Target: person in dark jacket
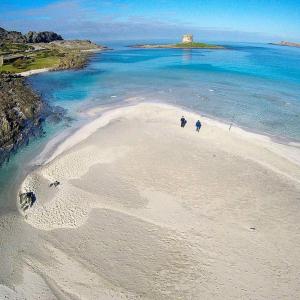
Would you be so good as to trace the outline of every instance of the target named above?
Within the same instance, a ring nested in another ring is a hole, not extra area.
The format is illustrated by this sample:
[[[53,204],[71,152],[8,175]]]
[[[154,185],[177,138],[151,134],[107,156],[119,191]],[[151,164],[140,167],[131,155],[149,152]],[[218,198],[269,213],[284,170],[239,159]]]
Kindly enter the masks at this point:
[[[199,132],[202,125],[199,119],[196,123],[196,131]]]
[[[184,117],[183,115],[180,121],[181,121],[181,126],[182,128],[185,127],[185,126],[187,122],[187,121]]]

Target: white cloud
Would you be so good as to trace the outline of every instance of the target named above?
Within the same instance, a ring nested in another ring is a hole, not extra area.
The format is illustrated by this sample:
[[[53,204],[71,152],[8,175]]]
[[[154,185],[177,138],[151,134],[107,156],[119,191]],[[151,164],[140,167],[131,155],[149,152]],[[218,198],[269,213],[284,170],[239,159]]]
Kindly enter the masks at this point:
[[[68,0],[56,2],[43,7],[24,10],[7,10],[2,16],[0,23],[3,27],[24,32],[31,30],[41,31],[44,30],[54,31],[62,35],[66,38],[85,38],[97,40],[130,39],[144,39],[167,38],[174,39],[186,32],[191,32],[205,40],[276,40],[282,37],[272,37],[258,33],[244,32],[237,31],[227,28],[196,27],[188,23],[183,23],[176,19],[176,15],[173,12],[171,21],[161,21],[161,19],[130,15],[126,17],[121,13],[111,13],[112,10],[107,8],[117,7],[128,12],[129,7],[127,3],[123,1],[116,1],[106,0],[102,1],[99,7],[99,1],[91,0],[74,1]]]

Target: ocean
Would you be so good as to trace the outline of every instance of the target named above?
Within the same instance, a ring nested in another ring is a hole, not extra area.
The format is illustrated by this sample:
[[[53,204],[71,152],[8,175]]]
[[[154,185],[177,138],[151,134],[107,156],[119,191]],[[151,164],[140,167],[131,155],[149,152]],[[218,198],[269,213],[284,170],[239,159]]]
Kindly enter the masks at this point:
[[[188,50],[174,49],[137,49],[129,48],[123,43],[107,43],[116,50],[94,54],[86,68],[79,70],[52,72],[39,74],[28,78],[28,82],[48,101],[53,105],[61,106],[68,110],[68,114],[74,121],[62,125],[46,124],[46,136],[33,142],[11,159],[10,163],[4,166],[0,171],[0,207],[5,206],[12,192],[7,188],[12,186],[18,176],[24,171],[22,166],[30,159],[40,152],[42,147],[56,132],[75,124],[81,117],[80,111],[85,108],[100,105],[131,103],[143,101],[156,101],[179,105],[188,109],[199,112],[199,118],[205,115],[256,132],[268,135],[275,139],[286,142],[291,141],[300,142],[300,49],[265,44],[243,43],[223,43],[226,49],[218,50],[192,49]]]
[[[240,126],[276,137],[300,140],[300,48],[295,48],[269,45],[265,44],[228,43],[225,50],[204,50],[194,49],[190,50],[170,49],[134,49],[115,45],[116,50],[94,55],[87,68],[77,71],[70,71],[46,73],[31,77],[29,81],[36,90],[40,91],[47,100],[68,109],[72,115],[76,114],[75,110],[84,102],[93,105],[121,102],[132,97],[137,101],[162,101],[184,106],[203,114],[229,122],[233,121]]]

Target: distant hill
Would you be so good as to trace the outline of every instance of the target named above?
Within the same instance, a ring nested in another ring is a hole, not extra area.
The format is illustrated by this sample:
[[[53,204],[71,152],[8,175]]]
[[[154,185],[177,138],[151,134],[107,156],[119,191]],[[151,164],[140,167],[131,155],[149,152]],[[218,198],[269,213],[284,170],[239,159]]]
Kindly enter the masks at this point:
[[[23,36],[21,32],[13,31],[8,31],[3,28],[0,27],[0,43],[8,42],[15,43],[25,43],[26,41],[25,37]]]
[[[31,31],[24,35],[20,32],[14,31],[8,31],[3,28],[0,27],[0,43],[48,43],[53,41],[62,40],[63,40],[62,36],[57,34],[58,33],[47,31],[39,32],[35,32]]]
[[[48,42],[63,40],[62,36],[57,34],[58,33],[46,31],[42,32],[37,32],[29,31],[25,36],[26,42],[29,43],[50,43]]]
[[[296,47],[300,47],[300,43],[297,43],[285,41],[282,41],[278,43],[271,43],[269,44],[283,46]]]

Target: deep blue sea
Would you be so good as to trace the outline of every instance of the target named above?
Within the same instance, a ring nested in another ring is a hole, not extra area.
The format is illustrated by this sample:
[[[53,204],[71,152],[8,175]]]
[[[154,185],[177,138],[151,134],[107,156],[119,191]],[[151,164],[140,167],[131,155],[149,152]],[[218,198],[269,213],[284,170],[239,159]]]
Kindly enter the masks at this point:
[[[223,50],[206,50],[194,49],[190,50],[170,49],[134,49],[126,47],[120,43],[107,43],[115,50],[94,54],[88,66],[82,70],[45,73],[33,76],[28,79],[29,83],[47,99],[50,103],[64,107],[75,120],[79,118],[77,112],[83,107],[104,104],[120,103],[129,99],[136,101],[159,101],[177,104],[196,111],[203,115],[210,116],[226,122],[232,122],[244,128],[282,139],[300,141],[300,48],[284,47],[265,44],[241,43],[221,43],[227,48]],[[4,170],[0,171],[0,188],[7,185],[7,179],[13,176],[23,160],[36,151],[47,140],[47,136],[39,142],[32,143],[28,149],[23,149]],[[58,129],[50,124],[47,125],[48,138]],[[58,126],[60,131],[63,126]]]

